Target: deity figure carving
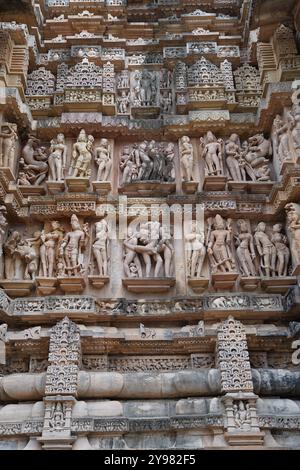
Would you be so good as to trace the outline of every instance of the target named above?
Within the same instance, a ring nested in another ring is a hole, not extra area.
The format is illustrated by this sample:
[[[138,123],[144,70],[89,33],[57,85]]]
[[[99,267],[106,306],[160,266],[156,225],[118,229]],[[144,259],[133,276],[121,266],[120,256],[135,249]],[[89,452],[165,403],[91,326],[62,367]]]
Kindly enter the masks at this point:
[[[116,101],[117,105],[117,109],[118,113],[123,114],[128,114],[130,99],[129,101],[129,96],[124,89],[117,97]]]
[[[162,112],[167,114],[171,113],[172,109],[172,95],[171,91],[164,90],[161,94],[161,108]]]
[[[142,264],[142,260],[145,267],[145,277],[150,277],[153,268],[153,277],[159,277],[163,268],[165,277],[171,277],[172,260],[174,251],[169,235],[159,222],[146,222],[140,224],[138,229],[135,232],[131,231],[128,233],[129,237],[124,242],[125,251],[124,266],[125,273],[128,277],[136,277],[136,272],[139,277],[143,277]],[[134,263],[136,268],[133,276],[130,267]]]
[[[234,402],[233,405],[233,409],[234,421],[238,429],[242,429],[247,430],[251,429],[251,417],[250,408],[248,403],[244,404],[245,403],[241,400],[237,402],[239,403]]]
[[[62,181],[64,178],[64,171],[66,167],[67,147],[65,143],[65,138],[63,133],[59,133],[56,138],[51,140],[50,154],[48,160],[49,168],[49,172],[48,181]]]
[[[103,276],[108,276],[109,248],[109,229],[107,221],[104,219],[95,223],[96,234],[94,242],[92,246],[92,250],[97,266],[98,275]]]
[[[43,277],[53,277],[55,272],[56,264],[58,260],[59,254],[59,247],[63,239],[64,235],[64,231],[59,222],[57,221],[51,221],[51,230],[47,233],[43,230],[41,234],[41,245],[40,249],[41,265],[41,273]]]
[[[235,271],[235,263],[232,250],[232,220],[228,219],[225,224],[224,220],[218,213],[214,219],[208,218],[208,231],[207,238],[208,242],[207,247],[207,251],[213,273],[223,273]]]
[[[97,181],[107,181],[110,174],[111,169],[112,165],[111,151],[111,147],[108,140],[103,137],[100,141],[100,145],[95,150],[95,160],[98,166]]]
[[[185,234],[185,243],[187,258],[187,272],[189,278],[200,278],[202,274],[203,265],[206,253],[206,248],[204,242],[204,232],[200,232],[198,229],[197,222],[193,220],[190,232]]]
[[[62,258],[64,265],[64,270],[67,276],[73,276],[83,274],[84,270],[84,254],[83,252],[86,246],[89,235],[89,229],[88,224],[84,224],[82,228],[77,217],[74,213],[71,218],[71,231],[66,233],[64,238],[61,243],[59,250],[59,254]]]
[[[8,225],[6,217],[7,213],[7,210],[5,206],[0,206],[0,278],[3,278],[4,274],[4,266],[3,251],[3,247],[5,238],[6,230]]]
[[[53,403],[51,414],[49,421],[48,420],[50,431],[56,432],[54,431],[57,431],[62,430],[65,426],[66,420],[64,411],[65,411],[63,406],[62,403],[58,402],[57,403]]]
[[[126,184],[136,180],[141,181],[174,181],[175,177],[174,159],[175,155],[174,150],[174,144],[170,142],[166,146],[163,144],[159,144],[153,140],[149,142],[145,141],[139,144],[134,144],[130,150],[129,146],[125,146],[123,149],[123,153],[120,158],[120,168],[122,172],[122,184]]]
[[[235,235],[235,238],[237,246],[236,252],[240,267],[242,275],[248,277],[257,275],[256,269],[254,263],[256,257],[253,237],[246,221],[244,220],[238,220],[237,224],[239,231],[238,235]]]
[[[269,163],[269,159],[272,155],[272,148],[271,141],[265,138],[263,134],[257,134],[247,139],[248,141],[244,143],[245,153],[245,160],[250,164],[252,168],[256,168],[262,164]]]
[[[287,203],[285,208],[287,215],[287,227],[290,237],[290,244],[291,252],[294,264],[294,268],[300,265],[300,205],[295,203]]]
[[[17,125],[14,123],[10,123],[2,123],[0,129],[0,167],[9,167],[13,171],[14,167],[16,147],[16,143],[18,139],[17,129]]]
[[[217,139],[211,131],[208,131],[206,135],[200,139],[200,149],[201,155],[205,162],[205,174],[209,176],[224,176],[223,161],[223,143],[222,139]]]
[[[133,95],[133,106],[151,106],[156,105],[157,97],[157,89],[156,76],[155,72],[150,72],[144,69],[141,73],[140,71],[135,72],[134,78]]]
[[[190,138],[187,136],[182,136],[179,142],[179,149],[181,168],[183,181],[185,181],[189,182],[193,180],[193,173],[194,157],[194,153],[193,146],[190,142]]]
[[[278,223],[273,226],[271,240],[275,247],[276,252],[275,257],[274,265],[276,272],[277,276],[287,276],[290,256],[290,250],[289,250],[287,237],[282,233],[283,225]]]
[[[274,276],[276,272],[275,269],[276,249],[274,245],[266,232],[266,225],[264,222],[260,222],[257,226],[255,230],[254,238],[257,250],[259,254],[260,260],[260,271],[262,275],[267,277]]]
[[[22,172],[26,174],[26,177],[30,184],[35,185],[39,185],[45,180],[48,170],[48,165],[46,162],[48,158],[45,147],[39,147],[39,140],[33,136],[29,136],[28,140],[22,151],[22,158],[20,161],[20,167]]]
[[[91,174],[91,165],[93,153],[93,145],[94,139],[92,135],[86,135],[86,130],[82,129],[79,134],[77,141],[73,146],[72,158],[70,166],[69,175],[75,177],[89,177]]]
[[[290,147],[289,142],[289,128],[290,128],[289,124],[284,122],[280,115],[276,115],[273,124],[274,133],[275,137],[275,145],[277,149],[277,152],[280,163],[289,158]]]

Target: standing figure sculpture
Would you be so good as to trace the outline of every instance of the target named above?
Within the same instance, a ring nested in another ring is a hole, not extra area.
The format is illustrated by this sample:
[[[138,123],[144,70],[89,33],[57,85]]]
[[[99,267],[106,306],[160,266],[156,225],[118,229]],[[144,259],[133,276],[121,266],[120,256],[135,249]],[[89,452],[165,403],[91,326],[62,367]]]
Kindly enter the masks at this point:
[[[225,222],[221,216],[218,213],[213,220],[208,219],[208,234],[207,238],[208,240],[207,251],[211,265],[212,271],[214,273],[221,272],[223,273],[235,271],[235,263],[232,251],[232,236],[231,219],[228,219],[226,228]]]
[[[126,277],[137,277],[142,278],[142,268],[141,263],[139,257],[134,248],[138,243],[138,233],[130,227],[128,227],[128,237],[125,241],[124,246],[124,259],[123,264]]]
[[[17,129],[17,125],[14,123],[2,123],[0,130],[0,167],[9,167],[13,172],[14,168],[16,147],[16,143],[18,139]]]
[[[98,181],[107,181],[110,174],[111,168],[112,167],[111,148],[107,139],[103,138],[100,141],[100,145],[95,150],[95,159],[98,166],[97,178],[95,179]]]
[[[3,248],[6,231],[8,225],[6,217],[7,213],[7,210],[5,206],[0,206],[0,279],[2,279],[4,275],[4,263]]]
[[[48,157],[43,147],[38,148],[39,140],[33,136],[29,136],[28,140],[22,151],[22,158],[20,161],[20,163],[23,168],[22,172],[26,173],[29,182],[34,185],[38,185],[42,183],[45,179],[48,171],[48,165],[46,161]]]
[[[63,258],[65,266],[65,271],[68,276],[72,276],[82,274],[84,269],[83,262],[83,251],[86,245],[88,236],[88,228],[85,224],[83,228],[82,228],[76,215],[74,213],[71,218],[71,226],[72,230],[66,234],[60,246],[60,251],[59,253]]]
[[[287,203],[285,208],[287,215],[287,228],[289,233],[290,239],[290,245],[293,261],[295,269],[300,263],[300,205],[295,203]]]
[[[255,230],[254,238],[255,242],[260,258],[260,270],[262,275],[268,277],[275,276],[275,269],[276,249],[269,237],[266,233],[266,225],[264,222],[260,222],[257,226]]]
[[[289,142],[289,124],[284,122],[280,115],[276,115],[274,120],[273,125],[275,140],[275,144],[279,161],[282,162],[289,158],[290,147]]]
[[[24,244],[21,237],[20,233],[17,231],[13,231],[10,235],[5,243],[3,248],[5,261],[5,278],[9,280],[19,280],[23,279],[23,271],[22,258],[19,250],[20,246]]]
[[[197,230],[197,221],[192,221],[191,231],[185,235],[185,244],[187,256],[187,270],[189,278],[200,278],[202,273],[203,265],[206,253],[206,249],[204,243],[204,233]]]
[[[59,253],[58,253],[60,245],[64,235],[64,231],[59,222],[55,221],[51,221],[51,231],[47,233],[43,230],[41,234],[41,239],[42,243],[40,248],[41,268],[41,276],[52,278],[54,275]]]
[[[223,142],[220,138],[218,141],[217,139],[211,131],[208,131],[205,137],[200,138],[200,146],[201,154],[204,159],[205,163],[205,173],[209,176],[220,176],[224,175],[223,164],[222,160],[223,156]]]
[[[298,153],[300,150],[300,106],[296,104],[293,107],[291,115],[292,115],[291,129],[291,133],[292,143],[294,148]]]
[[[179,144],[180,161],[181,165],[182,177],[183,181],[191,182],[193,179],[194,151],[193,146],[190,142],[190,138],[188,136],[184,136],[180,139]]]
[[[96,235],[95,240],[92,247],[92,251],[96,261],[98,273],[99,276],[108,276],[109,247],[109,230],[107,221],[104,219],[95,223]]]
[[[246,220],[238,220],[237,224],[239,231],[239,235],[235,236],[238,247],[237,246],[236,252],[242,274],[244,276],[248,277],[257,275],[254,263],[256,257],[253,237],[247,224]]]
[[[67,147],[65,143],[65,138],[63,133],[59,133],[56,138],[51,141],[50,154],[48,160],[49,168],[49,172],[48,181],[62,181],[64,178],[64,171],[66,167]]]
[[[276,270],[276,274],[281,277],[282,276],[287,276],[290,256],[290,251],[288,245],[287,237],[282,233],[283,225],[279,223],[273,226],[271,240],[275,247],[276,251],[274,265]]]
[[[91,175],[91,165],[93,152],[92,148],[94,139],[91,135],[87,136],[85,131],[86,130],[82,129],[79,134],[77,141],[73,146],[72,158],[70,166],[69,175],[75,177],[87,177]]]
[[[236,134],[231,134],[225,145],[226,159],[227,166],[232,180],[235,181],[242,181],[241,164],[240,165],[241,155],[241,148],[239,136]]]

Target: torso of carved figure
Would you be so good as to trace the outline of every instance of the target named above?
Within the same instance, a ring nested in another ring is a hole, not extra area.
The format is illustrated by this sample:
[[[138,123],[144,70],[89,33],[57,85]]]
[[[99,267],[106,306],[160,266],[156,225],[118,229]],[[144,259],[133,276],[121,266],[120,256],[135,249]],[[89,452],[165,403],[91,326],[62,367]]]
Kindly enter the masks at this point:
[[[74,150],[78,153],[79,157],[80,155],[84,155],[87,151],[87,143],[85,142],[76,142],[74,145]]]
[[[45,246],[49,248],[54,248],[58,240],[62,234],[61,232],[57,231],[52,231],[45,235]]]
[[[218,229],[212,231],[212,235],[214,239],[213,247],[214,246],[218,246],[218,247],[222,246],[226,246],[225,245],[227,241],[227,237],[229,236],[229,231],[225,229]]]
[[[53,152],[52,150],[51,154],[55,159],[59,159],[63,157],[62,156],[65,150],[66,146],[63,144],[54,144],[53,147]]]
[[[239,153],[239,146],[233,142],[230,142],[226,144],[226,152],[227,156],[237,157]]]
[[[240,241],[240,243],[239,247],[242,248],[248,248],[251,237],[252,236],[248,233],[240,233],[238,237]]]
[[[201,250],[204,246],[203,242],[203,238],[201,234],[197,233],[194,233],[195,237],[194,240],[191,241],[191,248],[193,251],[197,251]]]
[[[103,146],[101,147],[100,147],[96,150],[97,156],[100,161],[108,161],[110,159],[110,155],[108,149]]]
[[[66,249],[67,251],[71,251],[73,252],[79,248],[80,241],[83,241],[84,237],[84,232],[81,230],[77,229],[67,234],[67,242]]]
[[[264,249],[271,248],[274,246],[273,244],[266,233],[261,231],[257,231],[255,234],[255,239],[260,242],[263,248]]]
[[[220,144],[217,142],[213,142],[205,145],[205,152],[206,156],[211,156],[219,153],[221,149]]]

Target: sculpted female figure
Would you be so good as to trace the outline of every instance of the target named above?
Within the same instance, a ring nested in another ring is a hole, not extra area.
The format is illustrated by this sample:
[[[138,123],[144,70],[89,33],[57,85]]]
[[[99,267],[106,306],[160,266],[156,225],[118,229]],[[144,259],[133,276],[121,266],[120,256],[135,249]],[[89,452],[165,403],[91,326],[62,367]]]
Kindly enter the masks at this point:
[[[260,258],[260,265],[263,275],[269,277],[274,275],[275,271],[275,264],[276,250],[268,235],[265,233],[266,225],[263,221],[256,226],[254,237],[255,242]]]
[[[291,251],[295,267],[300,264],[300,204],[290,203],[285,206],[287,214],[287,227],[290,234],[290,241]]]
[[[255,252],[253,237],[248,228],[246,221],[240,219],[237,223],[239,229],[239,233],[236,237],[238,245],[236,252],[241,267],[242,275],[249,277],[250,276],[256,276],[256,270],[253,261],[256,257]]]
[[[221,146],[222,141],[217,139],[211,131],[208,131],[205,138],[200,139],[202,149],[202,154],[205,160],[207,172],[209,176],[217,175],[223,175],[222,152],[222,144]]]
[[[66,166],[67,148],[65,142],[65,138],[63,133],[59,133],[56,138],[51,141],[50,154],[48,160],[49,168],[50,170],[48,180],[51,181],[62,181],[64,178],[64,170]]]
[[[71,163],[70,167],[69,174],[74,177],[85,177],[90,176],[91,172],[91,164],[93,151],[92,150],[93,143],[94,139],[92,135],[87,136],[85,131],[86,130],[82,129],[79,134],[77,141],[73,146],[73,150]]]
[[[161,227],[160,232],[160,239],[158,245],[157,252],[163,254],[164,273],[166,277],[170,277],[171,275],[171,266],[174,253],[174,248],[170,241],[170,239],[169,232],[163,227]],[[158,270],[156,275],[158,276],[159,274],[159,270]]]
[[[47,233],[43,230],[41,234],[41,238],[42,244],[40,248],[41,266],[41,272],[43,277],[53,277],[54,275],[56,261],[58,257],[58,249],[60,245],[64,235],[64,231],[59,222],[55,221],[51,221],[51,231]]]
[[[225,223],[222,217],[218,213],[215,217],[213,224],[214,230],[211,231],[211,227],[209,225],[209,230],[207,251],[209,256],[212,267],[212,271],[216,272],[220,271],[224,273],[227,272],[232,272],[235,268],[235,263],[232,254],[231,249],[232,237],[231,228],[226,228]]]
[[[288,158],[290,149],[289,148],[289,135],[288,133],[289,129],[289,125],[283,121],[283,120],[280,115],[276,115],[276,116],[273,123],[274,133],[276,138],[275,142],[277,149],[278,157],[281,162]]]
[[[104,138],[100,140],[100,145],[95,150],[95,159],[98,166],[97,179],[97,181],[107,181],[109,176],[112,164],[111,153],[110,145],[109,144],[108,140]]]
[[[4,275],[3,248],[4,241],[6,230],[6,229],[8,225],[6,217],[7,214],[7,210],[5,206],[0,206],[0,278],[2,279]]]
[[[292,139],[293,144],[296,150],[300,150],[300,106],[295,105],[293,109],[292,114],[293,118],[292,123],[292,129],[291,133]]]
[[[197,231],[197,225],[196,220],[192,222],[191,232],[185,235],[186,248],[187,258],[187,263],[188,277],[195,278],[193,277],[199,278],[201,276],[206,250],[204,243],[204,234]]]
[[[188,136],[184,136],[180,139],[179,143],[180,157],[180,161],[182,170],[183,180],[188,182],[193,180],[193,178],[192,171],[193,173],[194,153],[193,146],[190,142],[190,138]]]
[[[94,256],[96,260],[98,272],[100,276],[108,276],[108,248],[109,240],[108,225],[107,221],[104,219],[95,224],[96,232],[96,237],[92,247],[92,251]]]
[[[0,140],[0,166],[9,167],[12,171],[14,168],[14,162],[16,147],[16,142],[18,139],[17,128],[17,124],[13,123],[4,123],[1,125]]]
[[[232,134],[229,138],[225,145],[226,157],[226,161],[231,177],[233,181],[242,181],[242,176],[240,168],[240,160],[241,156],[240,154],[241,148],[239,140],[239,136],[236,134]]]
[[[275,246],[276,252],[274,264],[278,276],[287,276],[287,273],[290,256],[290,252],[287,243],[287,237],[282,233],[283,225],[279,223],[273,226],[271,240]]]

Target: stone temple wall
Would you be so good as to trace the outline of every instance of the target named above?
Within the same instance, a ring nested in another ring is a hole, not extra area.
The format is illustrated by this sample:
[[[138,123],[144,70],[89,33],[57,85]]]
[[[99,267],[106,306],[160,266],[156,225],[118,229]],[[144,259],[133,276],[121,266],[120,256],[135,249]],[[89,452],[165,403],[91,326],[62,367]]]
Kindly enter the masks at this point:
[[[265,17],[264,1],[238,0],[154,0],[21,0],[1,5],[0,46],[0,449],[223,449],[300,449],[300,146],[300,84],[299,9],[297,2],[287,1],[285,11]]]

